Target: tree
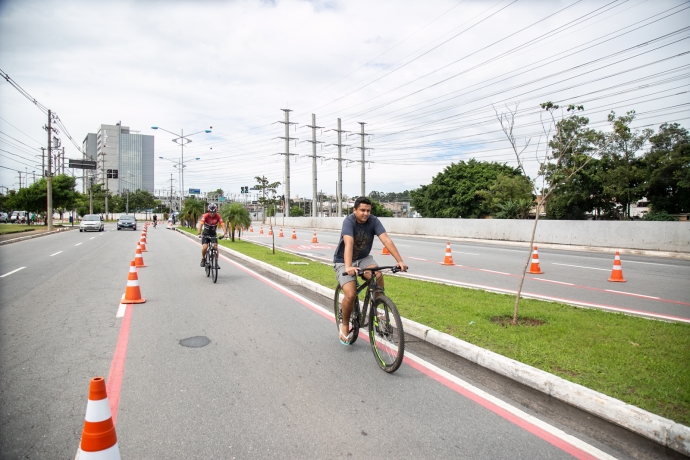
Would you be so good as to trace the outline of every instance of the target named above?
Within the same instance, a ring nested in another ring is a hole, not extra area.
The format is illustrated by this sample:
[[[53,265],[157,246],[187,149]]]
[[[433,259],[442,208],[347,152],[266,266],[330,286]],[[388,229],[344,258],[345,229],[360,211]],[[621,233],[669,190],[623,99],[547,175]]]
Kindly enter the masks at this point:
[[[194,227],[199,218],[204,214],[205,209],[205,205],[204,201],[197,199],[194,195],[185,200],[183,208],[181,214],[181,219],[184,219],[188,221],[190,227]]]
[[[290,209],[290,217],[300,217],[304,216],[304,210],[298,206],[292,206]]]
[[[377,217],[392,217],[393,213],[389,210],[385,208],[382,204],[375,200],[374,199],[370,199],[372,203],[371,210],[371,214]]]
[[[484,199],[486,204],[490,210],[493,217],[502,218],[527,218],[533,202],[534,198],[532,191],[533,187],[529,178],[521,174],[517,175],[507,175],[501,173],[491,185],[488,190],[480,190],[476,193]],[[510,214],[514,217],[505,217]]]
[[[664,123],[659,128],[658,133],[650,138],[651,148],[642,161],[647,178],[643,186],[643,191],[650,202],[652,213],[664,213],[673,214],[690,212],[690,137],[688,131],[676,123],[670,124]]]
[[[241,227],[248,227],[251,223],[251,219],[247,210],[241,203],[225,203],[220,209],[220,213],[229,229],[233,243],[236,229],[241,236]]]
[[[644,181],[644,170],[641,159],[636,155],[652,135],[654,130],[648,129],[640,131],[631,129],[630,125],[635,119],[635,110],[627,112],[624,116],[616,117],[615,112],[611,111],[608,116],[608,120],[612,127],[612,132],[604,134],[600,144],[602,159],[610,165],[602,179],[604,192],[614,197],[616,202],[622,205],[622,218],[629,218],[630,204],[636,201],[644,195],[643,185]]]
[[[274,182],[270,183],[264,176],[255,176],[255,180],[258,182],[255,188],[261,192],[261,195],[258,200],[263,208],[263,220],[264,224],[266,215],[267,217],[266,208],[270,205],[274,206],[273,215],[275,215],[275,206],[279,203],[275,196],[277,192],[277,188],[282,183],[278,182]]]
[[[483,198],[476,193],[481,190],[488,190],[500,174],[512,176],[520,174],[519,170],[504,164],[493,162],[480,162],[472,158],[466,163],[462,161],[451,164],[433,178],[431,183],[410,192],[412,199],[412,206],[424,217],[447,218],[477,218],[491,214],[489,207],[485,202]]]
[[[581,129],[587,123],[582,120],[578,120],[577,112],[585,110],[583,106],[568,105],[567,115],[562,113],[561,118],[557,123],[554,113],[560,107],[549,101],[539,105],[547,113],[550,120],[545,123],[542,118],[543,131],[548,141],[539,161],[539,143],[537,146],[536,155],[540,165],[538,174],[542,179],[542,190],[537,205],[534,223],[532,230],[529,249],[516,295],[512,323],[517,326],[517,321],[521,292],[529,263],[532,257],[532,251],[541,207],[546,205],[551,194],[560,187],[565,185],[591,161],[596,152],[582,146],[581,142],[584,138],[576,131],[567,127],[575,127]],[[516,157],[519,169],[526,175],[522,156],[532,140],[526,140],[524,147],[520,148],[513,131],[517,106],[513,112],[509,108],[507,113],[496,115]],[[551,129],[556,130],[551,138]],[[531,183],[536,184],[536,180]]]

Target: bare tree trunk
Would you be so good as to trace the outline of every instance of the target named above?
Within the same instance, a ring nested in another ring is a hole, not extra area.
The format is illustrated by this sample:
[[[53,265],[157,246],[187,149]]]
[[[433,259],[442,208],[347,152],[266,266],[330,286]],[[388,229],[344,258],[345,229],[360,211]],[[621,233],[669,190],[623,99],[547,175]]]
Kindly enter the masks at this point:
[[[532,254],[537,225],[543,200],[541,200],[537,205],[535,219],[531,235],[530,244],[530,249],[525,265],[524,265],[515,301],[513,317],[512,322],[513,325],[517,325],[517,319],[518,315],[521,292],[526,275],[527,269],[529,265]]]

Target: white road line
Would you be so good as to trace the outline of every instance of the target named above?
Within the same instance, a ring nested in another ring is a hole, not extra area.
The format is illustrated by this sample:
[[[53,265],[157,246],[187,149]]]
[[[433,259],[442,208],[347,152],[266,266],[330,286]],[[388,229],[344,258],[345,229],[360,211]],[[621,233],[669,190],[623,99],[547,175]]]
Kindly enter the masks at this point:
[[[485,269],[480,269],[480,271],[505,275],[510,275],[509,273],[497,271]]]
[[[472,253],[462,252],[454,250],[453,249],[452,253],[459,254],[472,255],[479,256],[482,254]]]
[[[610,271],[612,270],[608,269],[589,267],[576,265],[565,264],[557,263],[552,263],[552,265],[566,266],[571,267],[587,269],[590,269],[604,271]]]
[[[96,237],[92,237],[90,238],[91,240],[95,238]]]
[[[82,244],[83,243],[79,243],[75,244],[75,246],[78,246]]]
[[[661,298],[657,297],[632,293],[620,291],[615,290],[605,289],[605,291],[619,294],[623,294],[628,295],[640,297],[653,299],[658,300]]]
[[[532,278],[532,279],[559,284],[573,286],[575,285],[572,283],[563,282],[552,280],[545,279],[536,277]]]
[[[116,318],[120,318],[124,317],[126,311],[127,305],[127,304],[120,303],[116,314]],[[125,295],[123,292],[121,299],[122,300],[124,300],[125,296]]]
[[[634,261],[625,259],[624,260],[626,264],[630,263],[634,263],[652,265],[656,265],[666,267],[667,267],[690,268],[686,265],[676,265],[668,264],[654,263],[638,261]]]
[[[5,277],[21,270],[27,267],[21,267],[5,274],[0,276],[0,278],[4,278]]]
[[[424,261],[427,261],[427,259],[420,258],[414,257],[406,257],[409,259]]]
[[[63,252],[64,251],[59,251],[55,253],[50,255],[50,257],[54,256]]]

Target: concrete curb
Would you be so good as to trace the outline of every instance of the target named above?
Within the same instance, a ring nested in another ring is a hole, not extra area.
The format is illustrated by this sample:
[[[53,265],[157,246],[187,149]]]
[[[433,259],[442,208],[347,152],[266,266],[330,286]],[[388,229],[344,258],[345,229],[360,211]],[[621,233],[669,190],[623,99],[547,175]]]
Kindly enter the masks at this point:
[[[690,455],[690,427],[675,422],[549,373],[474,345],[416,322],[402,317],[404,332],[495,372],[620,426],[685,455]],[[219,245],[219,250],[239,259],[252,263],[273,274],[329,298],[333,298],[335,291],[303,278],[225,247]],[[190,238],[195,238],[192,234],[176,229],[175,230]]]
[[[13,243],[31,239],[50,235],[62,232],[71,230],[72,227],[65,228],[60,228],[51,232],[45,232],[33,235],[5,240],[0,242],[0,246]],[[79,227],[74,227],[77,228]]]

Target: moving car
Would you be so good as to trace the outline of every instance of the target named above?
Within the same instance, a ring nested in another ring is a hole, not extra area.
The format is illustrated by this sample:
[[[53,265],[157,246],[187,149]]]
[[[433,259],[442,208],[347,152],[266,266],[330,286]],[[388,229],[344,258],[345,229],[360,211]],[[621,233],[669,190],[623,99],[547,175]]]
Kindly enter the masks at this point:
[[[0,222],[8,223],[8,217],[7,213],[3,212],[0,212]]]
[[[123,228],[130,228],[136,231],[137,227],[137,222],[136,218],[132,215],[121,215],[118,220],[117,225],[117,230],[121,230]]]
[[[80,232],[92,230],[93,231],[104,231],[104,225],[100,215],[94,214],[90,214],[83,216],[79,226]]]

